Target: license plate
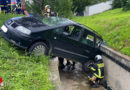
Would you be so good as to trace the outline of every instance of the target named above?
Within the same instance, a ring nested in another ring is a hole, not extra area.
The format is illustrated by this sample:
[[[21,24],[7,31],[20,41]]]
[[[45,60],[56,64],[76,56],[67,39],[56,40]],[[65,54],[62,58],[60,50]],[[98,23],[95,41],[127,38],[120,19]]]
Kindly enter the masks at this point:
[[[4,25],[0,28],[6,33],[8,31],[7,27]]]

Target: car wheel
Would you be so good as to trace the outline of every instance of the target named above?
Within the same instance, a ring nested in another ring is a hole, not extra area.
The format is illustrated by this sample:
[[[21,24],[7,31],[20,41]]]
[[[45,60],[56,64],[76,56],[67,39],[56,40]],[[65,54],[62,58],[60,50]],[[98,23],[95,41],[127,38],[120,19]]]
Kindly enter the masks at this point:
[[[42,42],[36,42],[38,43],[34,43],[28,50],[28,54],[30,55],[39,56],[43,55],[47,55],[49,50],[46,44]]]
[[[90,71],[89,65],[94,61],[91,60],[87,62],[82,64],[82,68],[84,72],[89,73]]]

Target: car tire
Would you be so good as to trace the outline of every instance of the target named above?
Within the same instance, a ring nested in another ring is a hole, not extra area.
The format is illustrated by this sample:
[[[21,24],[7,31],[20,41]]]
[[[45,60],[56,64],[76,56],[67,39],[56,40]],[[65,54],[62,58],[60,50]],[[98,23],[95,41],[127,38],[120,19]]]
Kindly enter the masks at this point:
[[[90,68],[89,67],[90,63],[94,62],[91,60],[87,62],[82,64],[82,68],[85,73],[89,73],[90,72]]]
[[[48,55],[48,52],[49,50],[47,46],[44,42],[37,42],[33,44],[33,46],[32,44],[28,50],[28,55],[40,56],[43,55]]]

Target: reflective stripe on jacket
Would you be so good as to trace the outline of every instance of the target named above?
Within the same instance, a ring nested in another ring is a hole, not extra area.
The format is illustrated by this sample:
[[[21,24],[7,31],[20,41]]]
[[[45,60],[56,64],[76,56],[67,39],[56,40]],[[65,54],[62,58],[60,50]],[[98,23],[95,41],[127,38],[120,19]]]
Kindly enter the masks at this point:
[[[94,74],[97,78],[101,78],[100,79],[104,77],[104,63],[96,63],[91,67],[90,68],[94,73]]]

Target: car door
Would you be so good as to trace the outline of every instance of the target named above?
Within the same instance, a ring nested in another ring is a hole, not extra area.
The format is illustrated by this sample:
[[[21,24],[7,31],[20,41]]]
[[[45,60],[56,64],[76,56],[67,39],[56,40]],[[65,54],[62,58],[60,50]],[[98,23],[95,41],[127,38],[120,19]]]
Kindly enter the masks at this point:
[[[86,56],[82,56],[82,54],[80,54],[82,51],[80,47],[80,42],[79,42],[84,30],[82,30],[84,29],[76,25],[69,25],[71,26],[66,26],[63,28],[62,29],[62,30],[59,28],[55,30],[53,30],[57,33],[56,36],[57,36],[54,42],[55,42],[54,44],[53,53],[57,56],[58,56],[62,57],[76,60],[80,60],[82,57],[86,57],[87,58]]]
[[[80,49],[82,50],[82,55],[88,57],[88,59],[87,59],[83,57],[82,58],[83,62],[86,62],[88,60],[93,60],[96,54],[96,50],[98,49],[95,49],[95,42],[96,40],[95,33],[92,32],[88,30],[85,30],[83,35],[80,40],[80,47],[81,45]]]

